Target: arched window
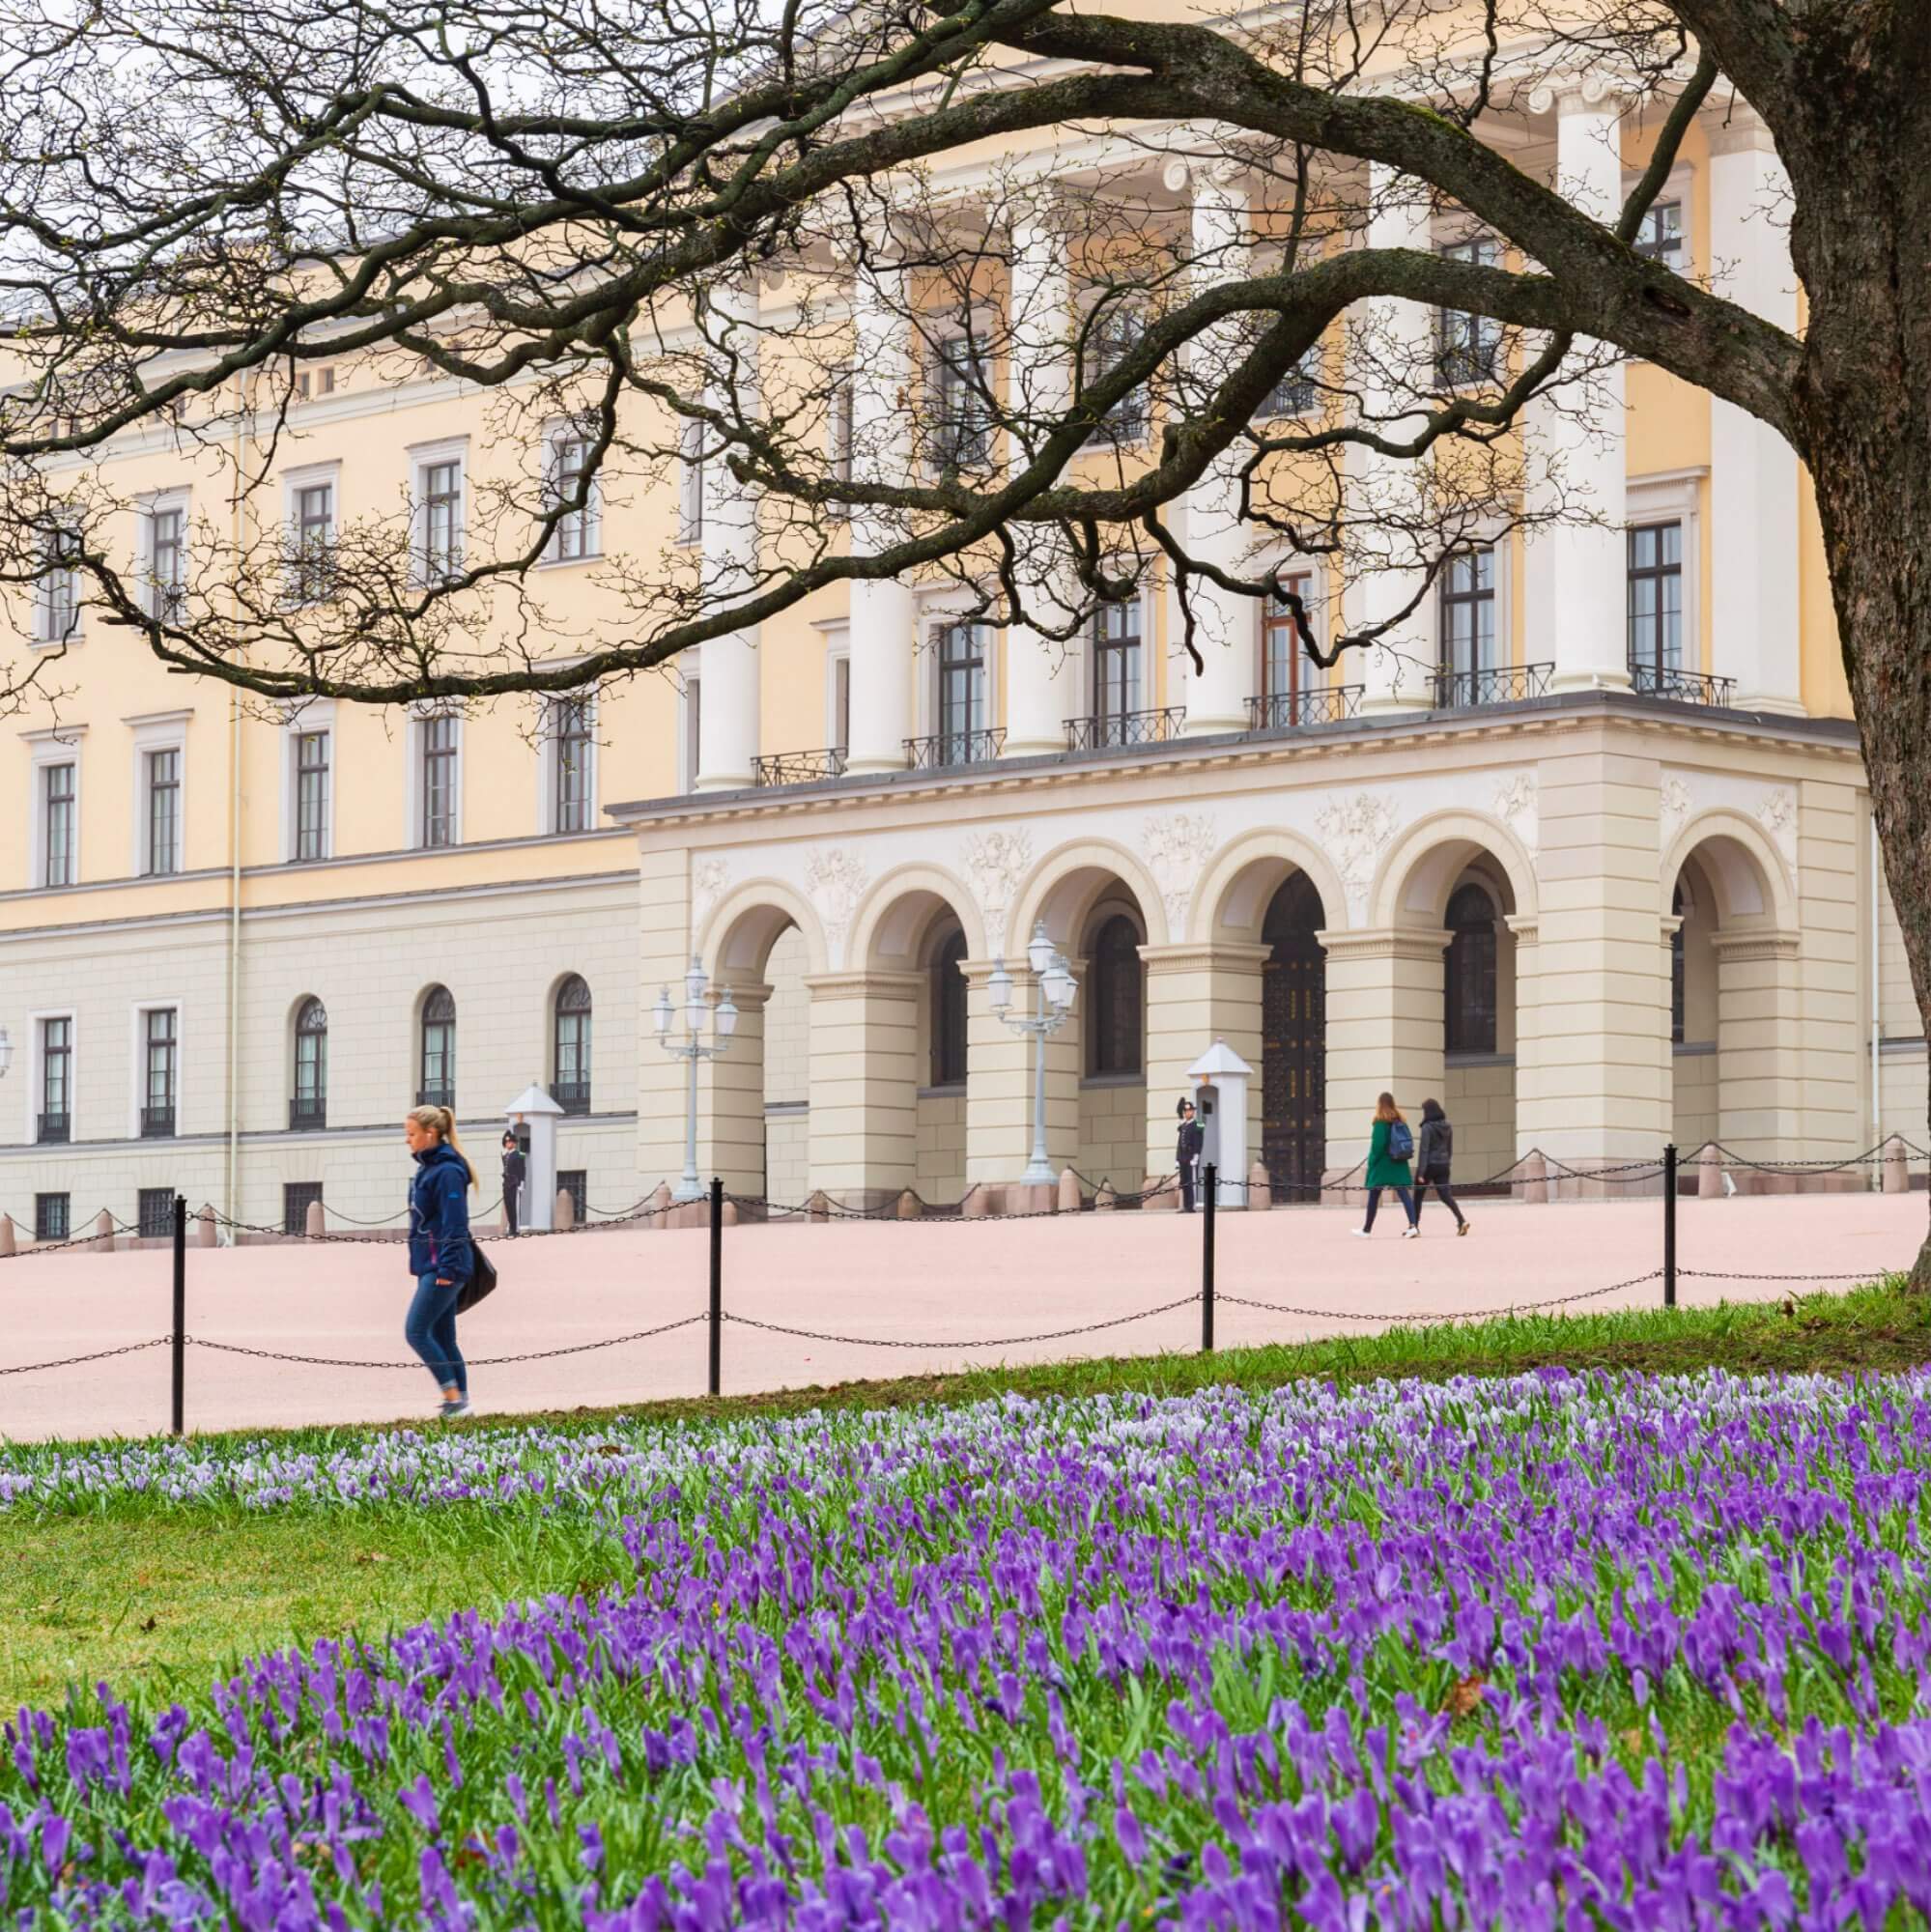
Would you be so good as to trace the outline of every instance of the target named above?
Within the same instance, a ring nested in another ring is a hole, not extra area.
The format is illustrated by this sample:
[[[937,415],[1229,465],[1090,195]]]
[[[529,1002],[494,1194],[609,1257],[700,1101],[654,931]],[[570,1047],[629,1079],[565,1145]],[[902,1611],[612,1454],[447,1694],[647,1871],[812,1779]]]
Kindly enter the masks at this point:
[[[960,968],[967,955],[967,942],[963,930],[955,930],[937,947],[930,967],[930,1084],[934,1087],[963,1086],[967,1079],[967,982]]]
[[[320,1128],[326,1125],[327,1075],[327,1017],[321,1000],[310,996],[302,1001],[296,1014],[294,1083],[290,1114],[291,1129]]]
[[[1139,954],[1140,935],[1133,921],[1122,913],[1105,920],[1094,940],[1090,970],[1090,1015],[1088,1071],[1094,1075],[1135,1075],[1143,1072],[1144,966]]]
[[[456,1006],[447,988],[437,984],[426,994],[422,1009],[419,1104],[454,1107],[456,1054]]]
[[[566,1115],[587,1115],[590,1110],[592,1001],[586,982],[575,974],[566,977],[557,987],[554,1002],[553,1039],[554,1081],[551,1094]]]
[[[1496,974],[1495,907],[1486,891],[1473,884],[1459,887],[1449,901],[1446,923],[1452,936],[1446,952],[1444,984],[1445,1000],[1444,1032],[1446,1052],[1471,1054],[1493,1053],[1496,1049]]]
[[[1670,940],[1671,963],[1671,1044],[1683,1044],[1686,1037],[1685,935],[1682,923],[1685,913],[1685,899],[1680,881],[1672,893],[1672,913],[1678,921]]]

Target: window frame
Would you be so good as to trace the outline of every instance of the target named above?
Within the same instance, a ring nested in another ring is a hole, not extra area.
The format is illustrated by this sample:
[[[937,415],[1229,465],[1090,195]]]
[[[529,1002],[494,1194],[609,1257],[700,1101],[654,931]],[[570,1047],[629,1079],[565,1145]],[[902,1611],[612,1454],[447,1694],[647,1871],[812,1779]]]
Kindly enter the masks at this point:
[[[1665,517],[1628,523],[1625,531],[1625,606],[1627,663],[1631,669],[1646,668],[1661,677],[1687,669],[1684,661],[1687,643],[1687,560],[1685,554],[1688,533],[1681,517]],[[1659,562],[1639,565],[1635,558],[1638,541],[1647,535],[1658,538]],[[1638,614],[1635,592],[1640,582],[1653,585],[1653,608],[1649,612]],[[1639,656],[1635,630],[1640,621],[1651,625],[1654,649]],[[1676,555],[1673,563],[1661,562],[1661,533],[1674,530]],[[1673,663],[1665,658],[1665,616],[1675,617],[1675,653]],[[1673,582],[1676,608],[1672,613],[1663,609],[1663,591]]]
[[[1134,296],[1117,296],[1108,290],[1089,291],[1081,304],[1080,383],[1081,392],[1105,376],[1137,346],[1146,333],[1149,318],[1144,304]],[[1144,449],[1152,433],[1152,398],[1150,385],[1144,382],[1126,394],[1104,415],[1082,445],[1082,453]],[[1095,324],[1094,317],[1102,308],[1105,312]]]
[[[142,567],[149,614],[163,622],[179,621],[185,611],[187,585],[189,493],[185,490],[172,490],[149,498],[141,507],[141,536]],[[161,520],[170,518],[180,520],[174,544],[175,576],[164,584],[161,570]]]
[[[1443,952],[1443,1049],[1445,1058],[1486,1058],[1497,1054],[1499,1037],[1499,943],[1495,928],[1504,915],[1489,888],[1475,879],[1462,879],[1451,890],[1442,922],[1451,936]],[[1475,965],[1486,963],[1488,993],[1486,1007],[1479,999],[1469,1004],[1470,975],[1469,950],[1481,954]],[[1455,920],[1456,902],[1471,895],[1480,898],[1487,911],[1486,920]],[[1472,1016],[1478,1037],[1486,1030],[1486,1044],[1469,1038],[1465,1028]],[[1466,941],[1468,947],[1459,954],[1456,949]]]
[[[1493,384],[1501,380],[1502,327],[1495,318],[1443,307],[1434,311],[1434,372],[1437,383],[1448,390]],[[1441,258],[1472,266],[1498,267],[1504,249],[1496,237],[1481,232],[1461,235],[1437,244],[1434,252]]]
[[[284,475],[284,518],[283,602],[294,610],[327,602],[335,594],[336,561],[342,513],[339,462],[294,469]],[[323,492],[326,514],[319,523],[321,537],[312,554],[309,549],[307,497],[314,492]]]
[[[131,829],[130,875],[143,881],[178,877],[185,871],[189,765],[185,755],[186,735],[194,715],[190,709],[126,719],[131,732],[133,817]],[[155,758],[171,753],[176,760],[170,788],[174,795],[172,866],[155,866],[153,814],[156,801]]]
[[[1146,1078],[1146,1033],[1147,1000],[1146,966],[1139,949],[1146,943],[1144,934],[1129,911],[1117,904],[1100,908],[1092,926],[1088,949],[1084,1074],[1086,1080],[1129,1082]],[[1119,1023],[1113,1024],[1111,1042],[1105,1021],[1115,1018],[1111,1009],[1121,989],[1112,977],[1125,968],[1130,954],[1133,1018],[1130,1065],[1104,1064],[1113,1058],[1108,1048],[1123,1037]],[[1122,930],[1132,936],[1123,952],[1116,943]]]
[[[410,821],[412,849],[421,851],[447,851],[463,844],[463,812],[464,716],[459,710],[436,708],[412,713],[411,724],[410,766]],[[446,820],[432,821],[432,760],[447,760],[448,789]],[[446,823],[446,836],[431,838],[434,823]],[[438,743],[446,725],[449,742],[446,746]]]
[[[1145,701],[1148,696],[1148,626],[1143,595],[1137,594],[1127,599],[1100,604],[1094,611],[1088,626],[1090,714],[1102,734],[1109,719],[1123,719],[1150,708]],[[1107,665],[1110,658],[1130,659],[1133,704],[1114,707],[1108,703],[1109,685],[1119,682],[1123,696],[1125,678],[1110,679]],[[1105,628],[1111,615],[1117,613],[1122,618],[1131,614],[1130,651],[1128,636],[1109,637]]]
[[[439,1102],[454,1108],[460,1039],[460,1009],[446,983],[439,981],[427,987],[417,1001],[415,1052],[418,1094],[446,1094],[448,1099]],[[430,1035],[432,1027],[448,1030],[440,1053],[444,1079],[440,1085],[430,1081],[431,1049]],[[431,1009],[439,995],[449,1003],[447,1017],[432,1017]]]
[[[1473,543],[1446,557],[1435,585],[1436,662],[1439,670],[1451,675],[1497,670],[1507,665],[1509,646],[1504,634],[1500,558],[1496,543]],[[1454,658],[1455,639],[1452,616],[1462,609],[1471,612],[1470,643],[1479,644],[1479,616],[1485,609],[1489,618],[1488,658],[1463,664]],[[1488,561],[1488,582],[1461,591],[1454,586],[1457,565],[1473,563],[1480,558]]]
[[[85,532],[77,524],[62,519],[47,534],[43,548],[43,565],[34,582],[31,644],[41,650],[57,650],[73,644],[83,635],[80,569],[71,561],[62,561],[78,555],[85,548]],[[64,595],[56,595],[55,584],[64,585]]]
[[[544,794],[542,824],[547,835],[580,837],[597,829],[598,768],[597,719],[597,693],[593,690],[553,696],[545,700],[541,764]],[[582,742],[581,823],[568,824],[563,781],[571,767],[565,747]],[[582,718],[582,733],[565,732],[559,727],[567,716]]]
[[[685,794],[695,793],[701,771],[702,745],[701,740],[702,682],[701,657],[699,653],[696,668],[684,671],[679,684],[677,713],[679,792]]]
[[[550,1044],[551,1085],[554,1098],[571,1115],[587,1115],[590,1110],[594,1074],[594,1000],[585,976],[572,971],[557,981],[550,1000],[551,1037]],[[559,1090],[567,1086],[582,1088],[582,1104],[564,1100]],[[565,1008],[564,997],[576,988],[582,988],[582,1005]],[[576,1072],[574,1078],[566,1078],[564,1067],[566,1043],[570,1046]],[[575,1040],[565,1042],[566,1023],[575,1027]]]
[[[989,466],[999,426],[990,347],[986,333],[970,315],[925,330],[924,384],[925,398],[922,423],[925,471],[934,478]]]
[[[28,1015],[30,1065],[25,1097],[25,1124],[22,1139],[27,1146],[60,1145],[40,1140],[40,1117],[55,1111],[46,1107],[46,1028],[57,1023],[68,1028],[65,1050],[68,1132],[68,1142],[71,1143],[76,1113],[77,1079],[79,1068],[79,1032],[77,1009],[70,1007],[35,1010]]]
[[[1316,689],[1321,668],[1303,657],[1300,636],[1288,606],[1270,595],[1262,601],[1259,610],[1259,660],[1256,688],[1264,703],[1278,696],[1294,697],[1304,689]],[[1320,637],[1320,573],[1311,566],[1277,573],[1291,585],[1304,585],[1301,595],[1311,627]],[[1284,666],[1287,675],[1284,685],[1277,679],[1275,642],[1279,635],[1287,639]]]
[[[467,470],[468,438],[460,438],[411,448],[412,567],[413,580],[420,588],[449,583],[460,578],[466,566],[469,482]],[[449,471],[449,488],[432,487],[432,477]],[[445,509],[447,528],[438,532],[439,505]]]
[[[582,508],[562,511],[550,535],[544,559],[547,566],[564,567],[596,561],[602,556],[603,477],[601,467],[591,478]],[[594,438],[580,426],[565,423],[551,425],[544,438],[546,507],[553,512],[560,511],[567,493],[567,480],[583,475]],[[570,466],[563,461],[566,451],[581,452],[580,461]]]
[[[71,1226],[71,1192],[67,1189],[35,1193],[35,1241],[40,1242],[65,1241],[72,1238]],[[56,1203],[60,1204],[57,1221],[53,1209]]]
[[[54,891],[71,890],[79,881],[79,807],[80,762],[75,749],[68,748],[68,755],[35,759],[32,768],[34,776],[34,848],[30,856],[35,887]],[[56,805],[65,805],[67,836],[63,874],[56,879],[53,865],[53,833]],[[61,770],[69,773],[69,788],[64,798],[57,799],[52,792],[52,776]]]
[[[934,934],[927,973],[927,1092],[944,1094],[964,1092],[970,1073],[970,991],[962,966],[969,956],[969,943],[962,925],[955,924],[942,936]]]
[[[988,730],[991,714],[991,666],[993,654],[992,628],[972,614],[937,613],[927,621],[933,658],[932,706],[935,737],[963,740],[962,758],[971,755],[974,739]],[[954,673],[962,673],[970,680],[966,698],[968,721],[962,724],[949,719],[949,682]],[[969,633],[973,646],[970,655],[949,656],[949,641]]]
[[[185,756],[181,744],[164,744],[142,750],[141,876],[149,878],[175,877],[183,870]]]
[[[1251,420],[1256,422],[1295,419],[1317,413],[1321,406],[1321,385],[1325,372],[1322,341],[1317,339],[1281,377],[1257,408]],[[1291,396],[1302,394],[1304,384],[1303,400],[1291,402]]]
[[[131,1008],[132,1049],[128,1060],[131,1079],[129,1139],[136,1140],[178,1137],[182,1130],[185,1094],[185,1001],[178,995],[139,1000]],[[152,1046],[150,1014],[172,1013],[172,1094],[173,1133],[168,1136],[145,1136],[142,1130],[144,1110],[148,1107],[152,1091],[150,1050]]]
[[[328,1092],[328,1018],[326,1005],[318,995],[308,994],[297,1003],[292,1025],[293,1055],[290,1091],[292,1130],[315,1131],[326,1125]],[[315,1119],[298,1123],[297,1114],[306,1098]],[[313,1052],[304,1056],[304,1042],[315,1042]],[[308,1024],[312,1015],[320,1015],[320,1027]],[[304,1067],[311,1073],[304,1092]]]
[[[704,446],[705,425],[700,419],[684,418],[679,432],[678,447],[679,484],[676,543],[683,548],[702,549],[706,517],[706,475],[709,458]]]

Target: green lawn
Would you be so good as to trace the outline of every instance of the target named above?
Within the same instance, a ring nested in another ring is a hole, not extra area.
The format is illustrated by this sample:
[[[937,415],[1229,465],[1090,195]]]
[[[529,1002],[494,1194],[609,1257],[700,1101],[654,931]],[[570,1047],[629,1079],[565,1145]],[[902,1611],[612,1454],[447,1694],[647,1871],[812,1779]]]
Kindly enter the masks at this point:
[[[309,1507],[251,1513],[121,1496],[95,1514],[36,1517],[16,1508],[0,1519],[0,1709],[58,1698],[64,1686],[108,1680],[125,1690],[202,1687],[226,1659],[328,1634],[381,1632],[441,1611],[605,1581],[624,1569],[624,1555],[590,1523],[473,1508],[343,1510]],[[1037,1397],[1132,1391],[1178,1395],[1214,1381],[1263,1388],[1308,1377],[1337,1379],[1500,1374],[1551,1365],[1605,1370],[1881,1373],[1931,1361],[1931,1303],[1905,1294],[1899,1280],[1840,1296],[1817,1295],[1793,1303],[1495,1321],[1296,1345],[974,1372],[741,1398],[639,1406],[623,1413],[658,1421],[972,1401],[1008,1393]],[[324,1452],[371,1431],[309,1429],[281,1434],[280,1447]],[[579,1410],[543,1419],[568,1432],[609,1429],[612,1412]],[[505,1428],[532,1418],[482,1419],[464,1428]]]

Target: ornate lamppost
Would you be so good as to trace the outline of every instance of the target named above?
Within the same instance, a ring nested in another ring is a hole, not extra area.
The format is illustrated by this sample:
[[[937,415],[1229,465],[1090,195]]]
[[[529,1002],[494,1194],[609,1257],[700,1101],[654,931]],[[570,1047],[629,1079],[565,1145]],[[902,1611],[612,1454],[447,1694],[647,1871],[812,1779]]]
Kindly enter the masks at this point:
[[[1064,1026],[1072,1013],[1077,985],[1067,961],[1053,946],[1042,920],[1037,923],[1028,946],[1028,961],[1035,988],[1032,1014],[1011,1015],[1013,982],[1001,958],[996,959],[988,982],[988,996],[993,1011],[1010,1031],[1034,1037],[1036,1063],[1032,1153],[1020,1184],[1054,1184],[1056,1178],[1047,1153],[1045,1093],[1046,1040]]]
[[[739,1015],[727,985],[723,989],[715,1009],[707,1009],[706,996],[709,980],[695,956],[685,978],[685,998],[682,1012],[682,1038],[672,1037],[676,1012],[667,987],[662,988],[653,1011],[655,1031],[662,1047],[674,1059],[684,1059],[688,1065],[685,1173],[671,1196],[678,1204],[701,1199],[705,1191],[698,1178],[696,1157],[697,1070],[701,1060],[718,1058],[727,1053]],[[702,1038],[707,1009],[712,1019],[713,1040],[707,1045]]]

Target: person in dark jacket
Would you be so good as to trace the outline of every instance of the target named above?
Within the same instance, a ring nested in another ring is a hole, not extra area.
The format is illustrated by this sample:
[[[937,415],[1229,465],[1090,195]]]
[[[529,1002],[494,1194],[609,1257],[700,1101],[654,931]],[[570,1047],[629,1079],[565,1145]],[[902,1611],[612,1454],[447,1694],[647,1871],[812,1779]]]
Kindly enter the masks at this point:
[[[1177,1113],[1179,1121],[1176,1157],[1181,1200],[1181,1212],[1194,1212],[1198,1169],[1204,1146],[1204,1129],[1196,1118],[1196,1111],[1192,1100],[1183,1097],[1178,1102]]]
[[[1413,1238],[1419,1234],[1416,1225],[1417,1208],[1411,1190],[1411,1173],[1408,1155],[1394,1152],[1394,1126],[1401,1124],[1403,1142],[1411,1140],[1405,1120],[1390,1093],[1380,1094],[1371,1128],[1371,1143],[1366,1174],[1367,1201],[1364,1227],[1351,1231],[1358,1238],[1371,1236],[1382,1188],[1392,1186],[1402,1203],[1408,1221],[1401,1237]]]
[[[468,1412],[467,1368],[456,1343],[456,1301],[474,1265],[469,1224],[467,1193],[476,1185],[475,1174],[458,1142],[453,1113],[446,1107],[421,1105],[405,1117],[405,1137],[416,1164],[409,1194],[409,1264],[417,1283],[405,1324],[406,1339],[436,1378],[442,1395],[440,1414],[447,1420]]]
[[[1468,1234],[1470,1223],[1461,1210],[1450,1186],[1454,1131],[1438,1100],[1431,1098],[1424,1100],[1416,1152],[1415,1224],[1418,1228],[1420,1210],[1430,1185],[1456,1217],[1458,1236]]]
[[[526,1158],[520,1146],[515,1131],[505,1131],[502,1140],[502,1192],[505,1233],[514,1237],[520,1233],[520,1197],[526,1179]]]

